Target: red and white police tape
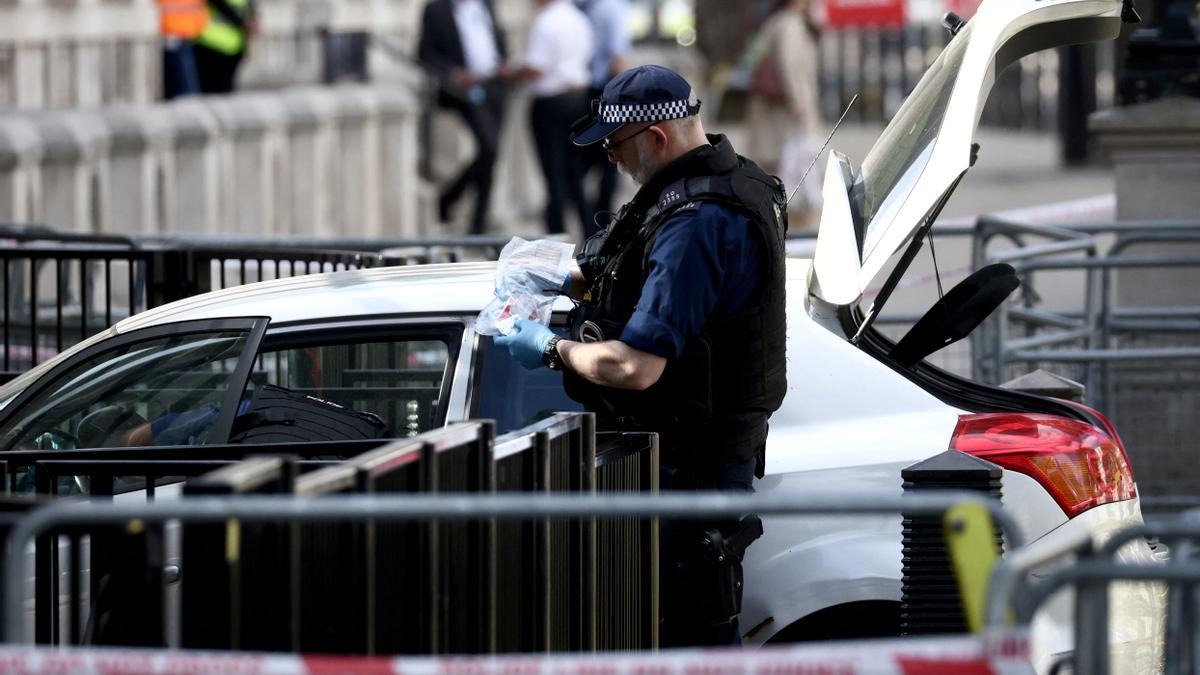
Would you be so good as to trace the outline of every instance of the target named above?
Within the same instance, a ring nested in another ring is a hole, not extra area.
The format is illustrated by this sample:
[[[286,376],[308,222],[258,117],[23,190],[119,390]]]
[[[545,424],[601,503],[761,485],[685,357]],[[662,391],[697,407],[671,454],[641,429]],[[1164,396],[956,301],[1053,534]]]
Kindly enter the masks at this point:
[[[970,636],[822,643],[752,649],[700,649],[572,655],[531,655],[470,657],[398,658],[146,650],[10,647],[0,647],[0,673],[18,673],[168,675],[261,675],[354,673],[412,675],[922,675],[1028,675],[1031,671],[1028,636],[1022,632],[1006,632],[982,638]]]

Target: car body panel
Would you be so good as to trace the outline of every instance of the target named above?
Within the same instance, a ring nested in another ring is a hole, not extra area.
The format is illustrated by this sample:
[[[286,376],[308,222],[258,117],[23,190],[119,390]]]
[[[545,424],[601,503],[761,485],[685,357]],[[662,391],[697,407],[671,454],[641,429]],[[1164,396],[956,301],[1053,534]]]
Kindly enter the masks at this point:
[[[740,624],[744,632],[759,627],[747,641],[761,645],[799,619],[826,608],[862,600],[900,601],[900,517],[886,514],[878,516],[833,517],[817,516],[764,518],[764,536],[747,550],[744,565],[746,587]],[[814,490],[828,490],[831,484],[848,493],[893,490],[900,493],[899,471],[906,462],[770,474],[754,484],[759,494],[801,494]]]
[[[478,313],[493,295],[495,263],[458,264],[376,268],[294,277],[240,286],[186,299],[151,310],[122,321],[116,325],[116,332],[123,333],[155,324],[205,318],[236,316],[271,316],[273,324],[372,316],[436,314],[446,315]]]
[[[1111,671],[1115,673],[1147,673],[1161,671],[1165,622],[1166,591],[1165,584],[1118,582],[1112,584],[1109,592],[1110,618]],[[1040,673],[1048,672],[1057,656],[1071,653],[1074,642],[1074,592],[1066,589],[1051,598],[1034,617],[1031,627],[1031,653],[1035,668]],[[1095,507],[1065,522],[1041,539],[1030,544],[1031,551],[1043,543],[1051,546],[1056,539],[1073,538],[1084,532],[1090,533],[1094,546],[1099,547],[1117,531],[1142,522],[1139,499],[1133,499]],[[1140,538],[1120,548],[1115,560],[1124,565],[1155,565],[1163,562],[1150,548],[1145,539]],[[1034,573],[1036,579],[1070,564],[1071,559],[1063,559],[1055,566],[1048,566]]]
[[[945,450],[960,413],[890,369],[882,368],[875,359],[813,319],[809,311],[809,296],[805,284],[809,276],[810,260],[788,260],[788,390],[781,407],[771,417],[766,470],[770,474],[841,467],[847,464],[846,447],[855,447],[854,464],[863,465],[902,461],[914,462]]]

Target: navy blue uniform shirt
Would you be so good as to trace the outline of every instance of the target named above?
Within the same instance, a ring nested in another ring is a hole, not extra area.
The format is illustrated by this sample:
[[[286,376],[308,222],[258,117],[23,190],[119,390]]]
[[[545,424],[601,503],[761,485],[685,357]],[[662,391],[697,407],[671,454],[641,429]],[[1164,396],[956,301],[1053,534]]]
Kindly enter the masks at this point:
[[[669,359],[680,356],[687,340],[696,336],[711,318],[726,318],[740,310],[749,298],[759,278],[759,244],[751,233],[751,224],[746,216],[718,204],[700,203],[698,207],[687,207],[663,224],[651,250],[648,273],[639,302],[619,340],[634,348]]]

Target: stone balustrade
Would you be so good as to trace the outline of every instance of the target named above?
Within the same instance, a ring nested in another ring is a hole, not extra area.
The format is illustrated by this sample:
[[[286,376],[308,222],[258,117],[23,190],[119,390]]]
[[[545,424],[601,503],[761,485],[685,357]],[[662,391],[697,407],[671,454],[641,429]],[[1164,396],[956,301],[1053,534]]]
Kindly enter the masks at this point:
[[[42,223],[83,232],[120,233],[379,236],[383,235],[414,236],[423,234],[418,213],[432,202],[418,177],[419,101],[408,89],[379,85],[341,85],[330,87],[304,87],[223,97],[194,97],[166,103],[0,114],[0,221]]]
[[[425,0],[258,0],[260,29],[239,77],[244,92],[232,97],[198,97],[160,104],[161,63],[156,0],[0,0],[0,222],[36,222],[87,232],[307,234],[311,235],[436,234],[432,205],[435,188],[420,178],[421,132],[430,155],[429,171],[434,182],[446,182],[473,152],[469,136],[455,115],[439,112],[422,128],[419,117],[421,78],[413,63]],[[515,90],[506,123],[492,219],[508,228],[536,230],[543,196],[540,182],[528,126],[528,96]],[[371,85],[323,87],[331,36],[363,36],[378,46],[368,51]],[[507,33],[511,55],[519,59],[535,6],[531,0],[496,0],[497,17]]]
[[[155,99],[160,91],[161,67],[157,7],[154,0],[0,0],[0,110],[87,107],[119,102],[144,103]]]

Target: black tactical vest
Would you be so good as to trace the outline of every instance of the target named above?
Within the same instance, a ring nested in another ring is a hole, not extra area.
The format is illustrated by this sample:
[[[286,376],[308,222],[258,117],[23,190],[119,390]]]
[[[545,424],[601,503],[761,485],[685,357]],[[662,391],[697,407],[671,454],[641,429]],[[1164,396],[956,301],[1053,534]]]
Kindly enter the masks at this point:
[[[728,465],[757,456],[766,441],[768,415],[779,408],[786,391],[786,360],[785,271],[786,195],[779,181],[736,153],[724,136],[710,136],[711,145],[692,151],[660,171],[619,214],[607,230],[588,240],[579,259],[589,290],[572,317],[574,339],[584,342],[619,339],[638,302],[648,273],[648,260],[660,228],[668,219],[696,211],[701,203],[717,203],[748,216],[751,239],[758,242],[760,269],[758,284],[744,306],[733,316],[710,320],[698,335],[687,341],[681,355],[669,362],[660,381],[642,393],[595,385],[569,371],[565,374],[566,392],[596,414],[601,429],[659,431],[663,466],[678,467],[698,463]]]

